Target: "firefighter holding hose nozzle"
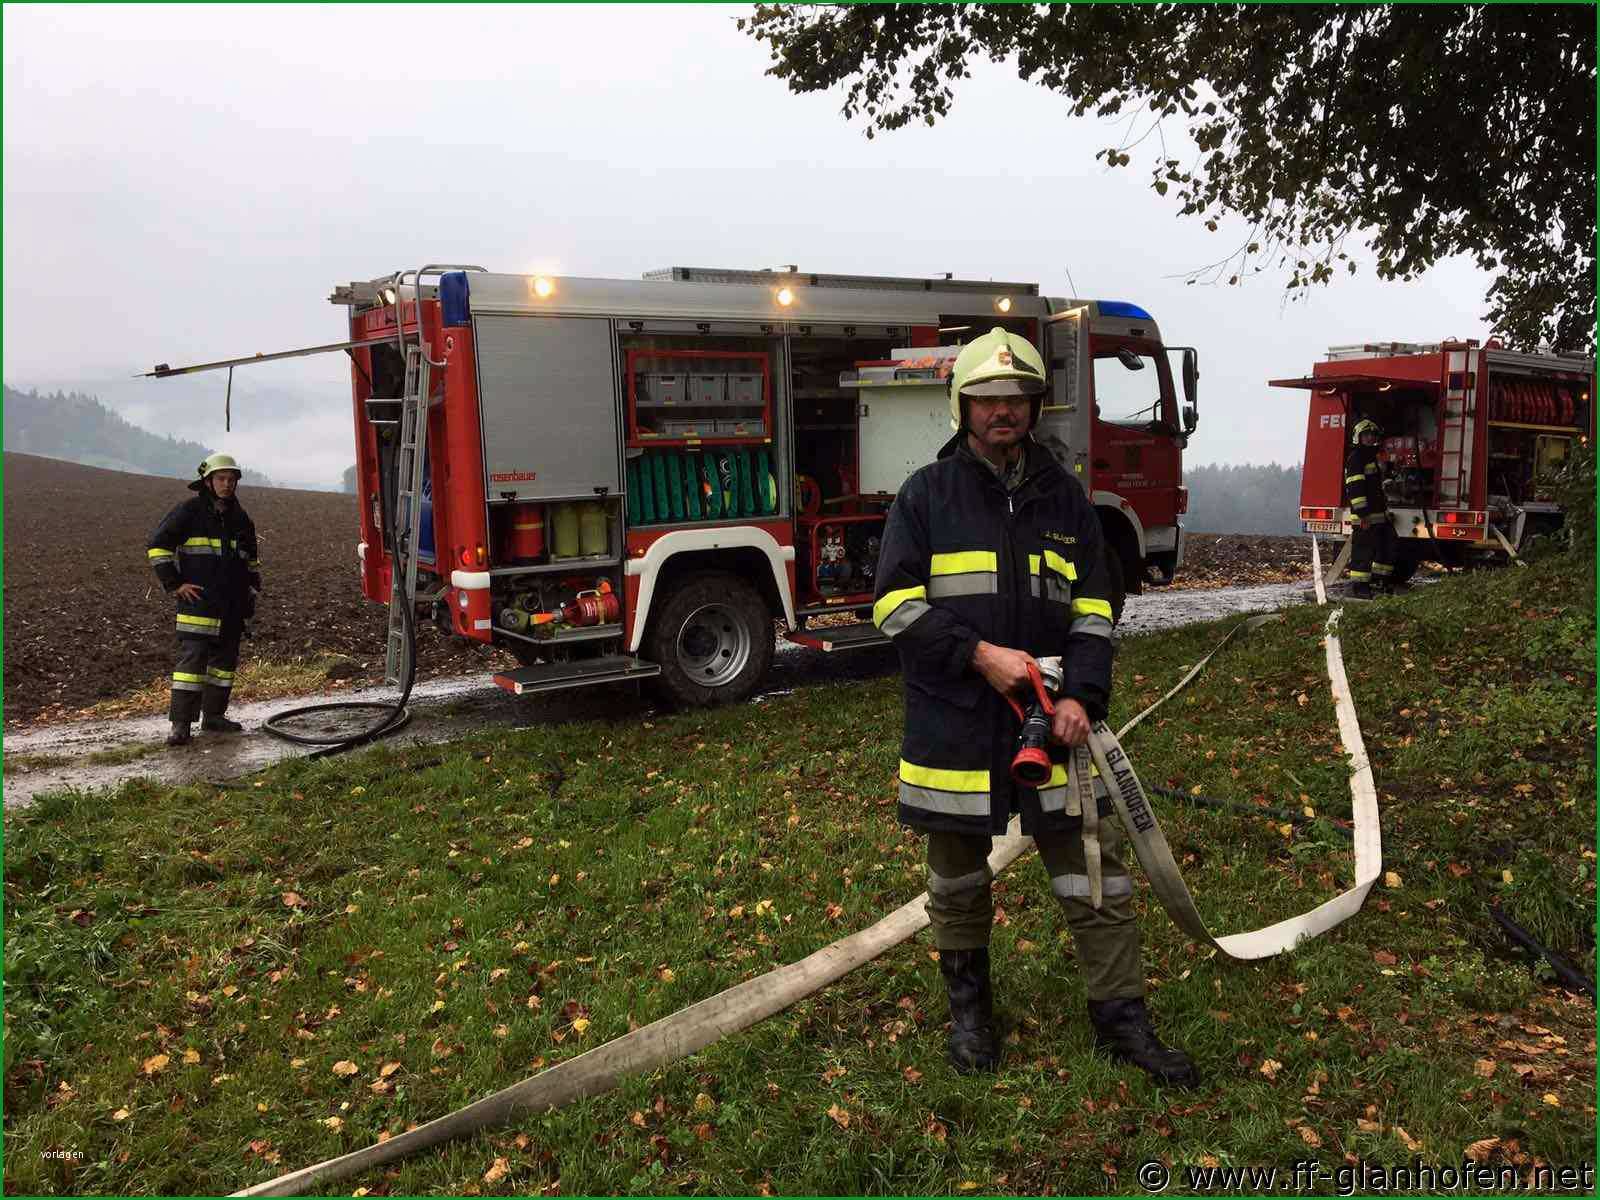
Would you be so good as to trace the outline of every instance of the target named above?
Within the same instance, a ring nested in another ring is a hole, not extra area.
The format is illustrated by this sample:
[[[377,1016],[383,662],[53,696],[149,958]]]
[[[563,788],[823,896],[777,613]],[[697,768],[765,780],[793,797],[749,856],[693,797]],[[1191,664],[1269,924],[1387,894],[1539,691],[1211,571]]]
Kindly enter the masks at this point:
[[[1044,362],[1028,340],[997,327],[962,349],[953,366],[949,397],[954,437],[902,486],[887,519],[878,565],[874,621],[898,649],[905,679],[906,714],[899,771],[899,819],[928,836],[928,912],[950,1006],[949,1060],[959,1072],[994,1071],[999,1064],[989,949],[993,912],[989,858],[993,835],[1004,833],[1013,812],[1035,842],[1076,944],[1085,977],[1089,1014],[1097,1045],[1167,1084],[1192,1085],[1199,1080],[1191,1058],[1161,1043],[1150,1021],[1130,877],[1116,850],[1120,835],[1106,790],[1091,778],[1085,747],[1091,720],[1104,720],[1111,687],[1112,627],[1107,570],[1099,521],[1077,480],[1032,436],[1048,383]]]
[[[1344,497],[1354,519],[1349,575],[1353,585],[1352,592],[1357,598],[1371,599],[1375,588],[1388,595],[1396,590],[1392,582],[1396,550],[1396,536],[1388,510],[1381,469],[1377,456],[1382,430],[1376,421],[1368,418],[1358,422],[1353,429],[1355,441],[1345,464]]]

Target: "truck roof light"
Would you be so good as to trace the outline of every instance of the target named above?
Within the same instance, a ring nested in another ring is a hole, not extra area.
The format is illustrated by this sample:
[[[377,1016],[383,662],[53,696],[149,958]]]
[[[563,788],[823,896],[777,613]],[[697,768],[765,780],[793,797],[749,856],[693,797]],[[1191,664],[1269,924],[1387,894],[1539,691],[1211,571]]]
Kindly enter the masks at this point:
[[[538,276],[533,279],[531,287],[535,295],[539,298],[547,298],[553,294],[554,284],[548,277]]]
[[[1013,304],[1011,297],[1007,296],[1001,296],[996,301],[995,306],[998,312],[1002,314],[1006,314],[1010,312]]]
[[[794,290],[786,285],[777,289],[775,299],[780,306],[787,307],[793,303],[795,296]]]
[[[1145,320],[1153,320],[1150,314],[1136,304],[1120,301],[1099,301],[1098,306],[1100,316],[1111,316]]]

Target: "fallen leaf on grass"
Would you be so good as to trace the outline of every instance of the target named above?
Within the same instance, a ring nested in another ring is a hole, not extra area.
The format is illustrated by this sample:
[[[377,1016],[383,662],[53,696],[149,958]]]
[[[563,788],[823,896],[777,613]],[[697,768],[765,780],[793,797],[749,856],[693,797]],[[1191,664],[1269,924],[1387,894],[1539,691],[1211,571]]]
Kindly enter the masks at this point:
[[[1268,1079],[1275,1081],[1278,1073],[1282,1068],[1283,1064],[1276,1060],[1268,1058],[1264,1061],[1258,1071]]]
[[[915,1084],[921,1081],[922,1073],[915,1068],[909,1066],[904,1069],[904,1077],[908,1083]]]
[[[1493,1077],[1496,1069],[1496,1062],[1492,1059],[1479,1059],[1474,1062],[1474,1071],[1479,1077],[1487,1079]]]
[[[401,1065],[398,1061],[383,1064],[379,1071],[380,1077],[387,1078],[393,1075],[400,1069]]]
[[[1313,1149],[1318,1148],[1322,1145],[1321,1137],[1309,1126],[1301,1125],[1297,1131],[1303,1142]]]
[[[574,1032],[581,1036],[587,1031],[591,1023],[589,1019],[584,1017],[579,1017],[572,1021],[572,1028]]]
[[[334,1074],[343,1077],[348,1077],[357,1073],[359,1069],[357,1065],[353,1061],[347,1060],[341,1060],[332,1065],[331,1069]]]
[[[1401,1140],[1410,1151],[1415,1152],[1419,1151],[1423,1149],[1423,1144],[1410,1136],[1404,1128],[1396,1125],[1393,1129],[1394,1134]]]
[[[296,892],[290,891],[282,894],[281,899],[284,906],[291,908],[296,908],[305,906],[305,900]]]
[[[1472,1142],[1464,1149],[1464,1157],[1475,1163],[1485,1163],[1500,1146],[1500,1139],[1496,1136]]]
[[[131,1116],[131,1112],[126,1108],[120,1108],[112,1114],[113,1120],[119,1122],[127,1119]]]
[[[827,1115],[843,1129],[848,1129],[850,1125],[850,1114],[835,1103],[828,1108]]]
[[[483,1182],[490,1184],[497,1184],[509,1174],[510,1168],[509,1161],[503,1157],[496,1157],[488,1171],[483,1176]]]
[[[1548,1092],[1542,1095],[1543,1102],[1547,1105],[1554,1107],[1561,1107],[1561,1102],[1558,1096],[1553,1093]]]
[[[197,1064],[201,1061],[201,1057],[199,1053],[191,1048],[184,1051],[183,1060],[184,1064],[189,1065]]]
[[[320,1121],[324,1126],[335,1132],[339,1132],[342,1128],[344,1123],[343,1119],[337,1116],[330,1116]]]
[[[1395,871],[1387,871],[1384,876],[1384,880],[1385,886],[1392,889],[1402,887],[1402,882],[1401,877]]]
[[[142,1071],[147,1076],[153,1076],[163,1070],[170,1063],[170,1057],[165,1054],[158,1054],[145,1059],[142,1064]]]
[[[1381,950],[1373,951],[1372,957],[1374,962],[1381,966],[1393,966],[1397,964],[1397,959],[1395,955],[1387,951]]]

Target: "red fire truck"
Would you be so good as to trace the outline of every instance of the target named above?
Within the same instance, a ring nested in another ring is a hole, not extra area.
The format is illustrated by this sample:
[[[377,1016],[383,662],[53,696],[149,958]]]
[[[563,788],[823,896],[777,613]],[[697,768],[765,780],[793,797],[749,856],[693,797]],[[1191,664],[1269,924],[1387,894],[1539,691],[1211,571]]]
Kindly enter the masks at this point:
[[[1304,530],[1313,533],[1348,533],[1352,520],[1343,503],[1343,466],[1351,447],[1349,432],[1360,419],[1373,418],[1384,431],[1379,456],[1400,550],[1394,577],[1406,579],[1423,559],[1459,566],[1476,553],[1502,555],[1561,525],[1562,512],[1553,495],[1551,478],[1575,447],[1594,437],[1594,359],[1556,352],[1522,353],[1470,340],[1422,344],[1386,343],[1334,346],[1308,377],[1270,381],[1271,386],[1308,390],[1310,395],[1300,514]]]
[[[828,651],[884,642],[869,620],[880,531],[898,486],[951,436],[946,394],[949,363],[960,343],[999,324],[1040,345],[1053,375],[1036,435],[1078,476],[1100,513],[1120,612],[1123,592],[1170,581],[1183,560],[1181,452],[1197,423],[1195,350],[1165,347],[1153,317],[1134,303],[1044,298],[1036,284],[675,267],[634,280],[494,274],[477,267],[432,266],[338,287],[329,300],[349,310],[349,341],[282,354],[346,351],[351,358],[364,595],[390,605],[389,679],[407,678],[416,620],[426,616],[455,635],[508,648],[525,666],[494,678],[520,694],[653,676],[678,703],[711,704],[747,696],[773,658],[775,619],[789,640]],[[266,361],[259,357],[154,374]]]

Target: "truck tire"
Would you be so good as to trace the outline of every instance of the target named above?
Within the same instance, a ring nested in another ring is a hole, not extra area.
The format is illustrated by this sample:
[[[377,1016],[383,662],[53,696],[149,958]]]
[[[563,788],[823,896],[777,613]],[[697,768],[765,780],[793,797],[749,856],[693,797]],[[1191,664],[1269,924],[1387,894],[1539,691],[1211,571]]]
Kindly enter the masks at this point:
[[[649,658],[662,668],[655,684],[674,703],[690,708],[740,702],[749,696],[771,664],[775,648],[772,614],[760,593],[741,577],[725,572],[708,572],[688,576],[673,583],[652,617],[645,645]]]
[[[1119,623],[1125,605],[1126,589],[1122,558],[1117,549],[1111,542],[1107,541],[1104,546],[1104,560],[1109,582],[1108,597],[1112,612],[1112,620],[1113,626]]]

